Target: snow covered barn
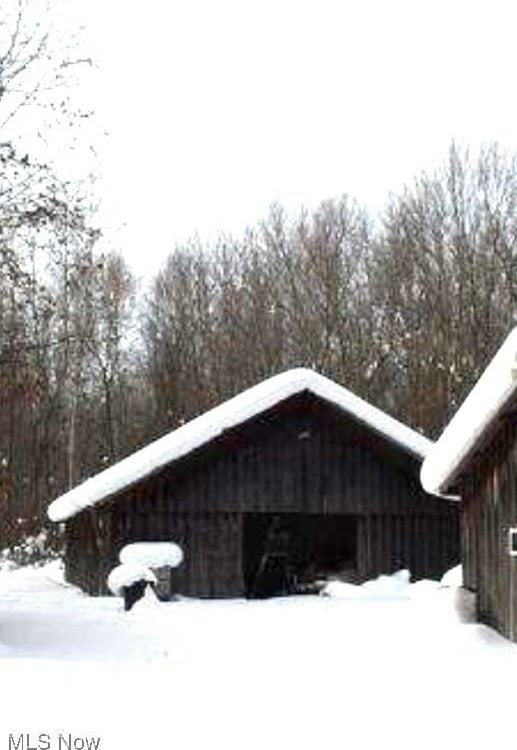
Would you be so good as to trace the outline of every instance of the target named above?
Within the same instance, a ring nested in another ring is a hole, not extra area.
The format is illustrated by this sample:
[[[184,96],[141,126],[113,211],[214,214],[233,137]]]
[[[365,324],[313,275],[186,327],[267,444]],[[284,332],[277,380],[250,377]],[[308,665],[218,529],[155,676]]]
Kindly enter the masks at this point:
[[[105,592],[106,573],[116,564],[118,551],[129,542],[173,540],[185,550],[185,564],[172,573],[176,589],[182,594],[207,597],[256,596],[285,593],[319,576],[344,570],[355,581],[408,566],[415,577],[437,577],[458,560],[458,504],[424,494],[419,483],[420,466],[431,445],[430,441],[328,379],[307,369],[295,369],[275,376],[235,396],[81,484],[53,502],[48,511],[52,521],[66,521],[66,578],[91,593]]]
[[[517,641],[517,327],[508,337],[428,454],[422,468],[421,477],[424,488],[430,493],[455,496],[461,503],[462,555],[464,586],[477,594],[477,612],[480,620],[493,627],[512,640]]]

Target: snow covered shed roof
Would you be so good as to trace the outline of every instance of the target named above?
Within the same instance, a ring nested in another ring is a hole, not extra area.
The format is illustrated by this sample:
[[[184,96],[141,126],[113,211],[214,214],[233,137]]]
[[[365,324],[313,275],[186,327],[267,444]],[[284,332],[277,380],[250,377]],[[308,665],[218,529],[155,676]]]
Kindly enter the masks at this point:
[[[421,482],[427,492],[437,495],[441,495],[451,492],[460,474],[465,468],[469,460],[494,428],[497,421],[504,413],[517,392],[517,327],[509,335],[465,400],[444,430],[438,441],[431,448],[421,468]]]
[[[432,444],[429,440],[329,379],[309,369],[296,368],[274,376],[242,392],[146,446],[77,486],[52,502],[48,509],[49,518],[54,521],[64,521],[86,508],[104,500],[125,489],[170,463],[187,455],[220,435],[299,393],[308,392],[334,405],[387,439],[420,459],[424,458]]]

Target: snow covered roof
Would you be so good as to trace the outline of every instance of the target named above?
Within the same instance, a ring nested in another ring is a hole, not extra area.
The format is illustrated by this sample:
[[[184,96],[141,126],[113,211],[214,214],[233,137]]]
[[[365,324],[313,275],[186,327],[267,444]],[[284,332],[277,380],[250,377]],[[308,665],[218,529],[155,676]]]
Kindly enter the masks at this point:
[[[429,452],[422,466],[421,473],[421,481],[425,491],[438,495],[448,493],[468,460],[473,454],[495,422],[504,412],[507,406],[517,392],[517,327],[507,338],[465,400]]]
[[[260,414],[292,396],[307,391],[336,406],[390,441],[422,460],[432,444],[429,440],[329,379],[309,369],[296,368],[274,376],[246,390],[185,424],[82,483],[55,500],[48,508],[48,515],[52,521],[63,521],[128,487],[170,463],[190,453],[225,432]]]

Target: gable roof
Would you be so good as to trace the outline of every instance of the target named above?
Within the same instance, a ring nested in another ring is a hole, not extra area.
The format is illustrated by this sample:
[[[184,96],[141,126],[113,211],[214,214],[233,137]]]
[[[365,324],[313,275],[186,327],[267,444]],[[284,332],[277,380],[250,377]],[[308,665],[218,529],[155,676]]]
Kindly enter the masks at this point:
[[[112,496],[167,465],[187,455],[225,432],[264,412],[292,396],[307,391],[337,407],[382,436],[422,460],[432,444],[428,439],[368,403],[329,379],[309,369],[296,368],[272,377],[242,392],[146,446],[77,486],[52,502],[48,509],[49,518],[54,521],[64,521],[86,508]]]
[[[450,492],[459,476],[498,420],[503,414],[517,392],[517,327],[509,335],[487,367],[480,378],[428,454],[421,468],[421,482],[427,492],[438,495]]]

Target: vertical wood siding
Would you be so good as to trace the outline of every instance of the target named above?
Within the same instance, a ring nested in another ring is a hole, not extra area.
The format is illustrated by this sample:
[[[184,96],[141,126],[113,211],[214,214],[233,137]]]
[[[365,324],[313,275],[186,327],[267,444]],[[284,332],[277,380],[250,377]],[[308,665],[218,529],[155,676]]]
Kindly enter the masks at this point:
[[[460,490],[463,498],[462,537],[465,585],[477,593],[477,606],[479,619],[497,629],[511,639],[517,640],[517,558],[511,558],[508,553],[508,529],[517,524],[517,419],[513,416],[506,420],[473,464],[472,471],[460,481]]]
[[[308,395],[291,398],[271,411],[227,433],[200,450],[131,488],[95,511],[109,516],[111,525],[111,552],[116,555],[123,544],[137,540],[176,540],[185,550],[185,565],[175,574],[180,592],[202,596],[230,596],[243,594],[242,549],[242,518],[245,513],[346,514],[357,516],[357,566],[361,578],[407,566],[415,576],[438,576],[458,560],[457,504],[426,495],[419,485],[420,462],[328,404]],[[88,575],[83,570],[95,565],[95,556],[87,552],[88,536],[82,515],[70,522],[71,580],[99,578],[100,573]]]
[[[409,569],[414,579],[425,577],[439,578],[445,570],[458,563],[458,520],[456,515],[445,516],[431,515],[406,515],[376,514],[359,516],[358,543],[358,568],[359,578],[363,580],[384,573],[390,573],[403,568]]]

